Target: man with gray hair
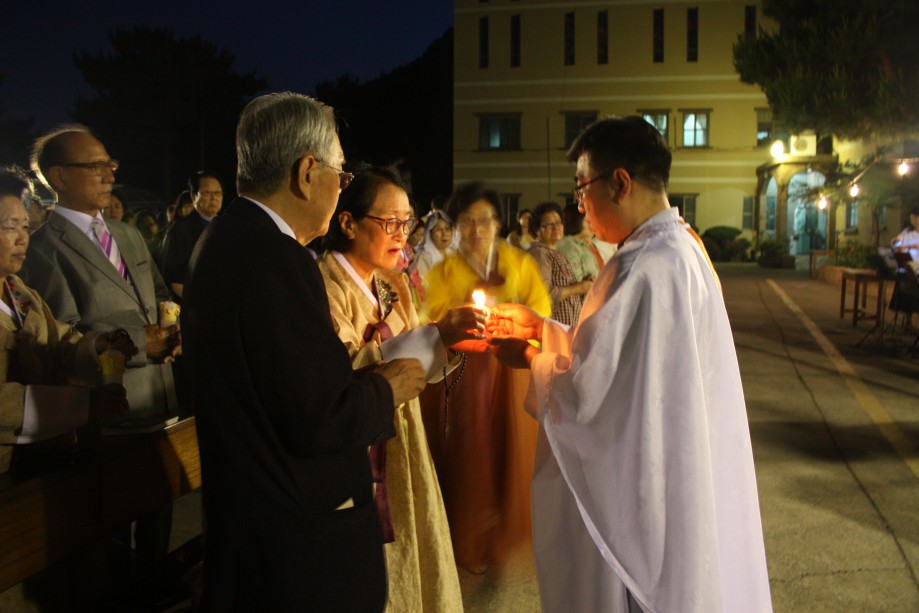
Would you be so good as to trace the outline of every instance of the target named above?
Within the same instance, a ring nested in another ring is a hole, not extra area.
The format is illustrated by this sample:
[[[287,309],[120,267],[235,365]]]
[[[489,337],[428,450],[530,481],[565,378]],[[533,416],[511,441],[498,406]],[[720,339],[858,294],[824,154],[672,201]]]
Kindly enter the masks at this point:
[[[424,385],[425,373],[417,359],[399,359],[354,372],[347,351],[334,331],[321,273],[304,245],[325,233],[341,192],[353,176],[341,170],[344,161],[332,109],[306,96],[284,92],[255,98],[243,111],[237,128],[238,198],[204,231],[193,253],[186,279],[182,316],[185,355],[196,383],[197,428],[201,457],[208,544],[204,564],[203,611],[381,611],[386,603],[386,584],[381,527],[374,500],[367,446],[394,436],[394,407],[416,396]]]

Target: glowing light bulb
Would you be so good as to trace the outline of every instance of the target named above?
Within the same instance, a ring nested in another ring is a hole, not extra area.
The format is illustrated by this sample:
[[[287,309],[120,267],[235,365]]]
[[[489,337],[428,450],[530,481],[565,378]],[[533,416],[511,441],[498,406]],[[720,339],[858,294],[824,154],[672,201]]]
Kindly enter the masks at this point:
[[[860,192],[859,188],[857,184],[853,184],[850,189],[849,192],[850,196],[854,198],[857,197]]]
[[[785,149],[784,144],[781,140],[777,140],[770,146],[770,152],[773,157],[777,158],[781,156],[785,153]]]
[[[900,176],[904,176],[908,173],[910,169],[910,165],[904,161],[899,164],[897,171]]]
[[[827,200],[825,196],[821,196],[819,200],[818,201],[818,208],[822,210],[824,210],[827,208],[828,204]]]

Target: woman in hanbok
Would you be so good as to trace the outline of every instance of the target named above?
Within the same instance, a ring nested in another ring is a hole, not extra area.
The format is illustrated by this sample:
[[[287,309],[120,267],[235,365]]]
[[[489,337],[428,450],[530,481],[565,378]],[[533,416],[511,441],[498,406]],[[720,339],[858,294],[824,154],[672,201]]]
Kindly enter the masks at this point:
[[[112,417],[128,410],[125,390],[121,385],[113,383],[102,385],[97,356],[111,349],[133,357],[137,350],[124,330],[84,335],[65,323],[56,321],[46,303],[16,275],[24,262],[29,241],[29,218],[25,207],[32,194],[30,182],[15,172],[3,168],[0,172],[0,292],[0,382],[0,472],[6,472],[12,464],[23,466],[34,461],[39,462],[73,450],[74,430],[86,424],[91,417]]]
[[[504,367],[485,351],[485,341],[466,341],[459,348],[468,352],[465,373],[455,384],[451,375],[449,393],[445,395],[445,386],[430,386],[421,394],[428,438],[441,481],[457,563],[473,572],[484,572],[488,566],[502,563],[516,548],[530,548],[531,536],[529,483],[532,476],[538,424],[522,410],[530,374]],[[426,277],[428,315],[435,321],[455,306],[472,304],[474,290],[483,290],[486,304],[513,302],[524,304],[547,317],[553,305],[535,260],[529,254],[498,239],[500,195],[480,182],[458,185],[447,205],[447,215],[454,221],[460,237],[458,252],[447,256]]]
[[[385,168],[371,168],[359,171],[348,189],[342,193],[323,245],[328,250],[317,260],[325,281],[335,330],[351,354],[354,369],[397,357],[416,357],[427,367],[429,380],[438,380],[460,363],[462,356],[447,347],[466,339],[483,338],[485,312],[469,307],[445,311],[433,324],[421,326],[404,275],[394,269],[408,235],[419,222],[412,215],[406,190],[396,170]],[[462,601],[446,515],[422,420],[418,399],[414,399],[396,408],[396,437],[379,446],[375,445],[370,454],[377,484],[376,499],[383,527],[389,584],[388,611],[437,612],[462,611]]]
[[[453,252],[451,246],[453,242],[453,224],[443,211],[435,210],[428,215],[425,221],[425,227],[424,238],[415,251],[415,258],[409,270],[417,270],[423,280],[431,269],[447,255]]]

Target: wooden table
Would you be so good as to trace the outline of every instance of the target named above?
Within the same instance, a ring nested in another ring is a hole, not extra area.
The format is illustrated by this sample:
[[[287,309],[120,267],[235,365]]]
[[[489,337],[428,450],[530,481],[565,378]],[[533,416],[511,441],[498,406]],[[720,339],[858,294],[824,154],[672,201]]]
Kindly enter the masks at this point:
[[[809,276],[812,278],[819,276],[818,261],[819,257],[835,257],[836,253],[835,249],[826,249],[824,250],[811,250],[809,256]]]
[[[844,268],[842,272],[840,306],[840,318],[844,317],[846,313],[852,312],[852,323],[853,327],[857,326],[859,320],[873,320],[878,325],[882,325],[884,320],[886,289],[886,279],[880,276],[875,270],[867,269]],[[873,284],[877,284],[877,293],[874,313],[870,314],[867,310],[867,294],[868,287]],[[847,288],[849,281],[854,281],[852,308],[848,307],[846,299],[847,293]]]
[[[155,433],[107,437],[98,453],[48,473],[20,480],[16,475],[0,475],[0,544],[0,592],[19,583],[41,570],[105,536],[111,532],[181,496],[200,487],[201,475],[194,417],[188,418]]]

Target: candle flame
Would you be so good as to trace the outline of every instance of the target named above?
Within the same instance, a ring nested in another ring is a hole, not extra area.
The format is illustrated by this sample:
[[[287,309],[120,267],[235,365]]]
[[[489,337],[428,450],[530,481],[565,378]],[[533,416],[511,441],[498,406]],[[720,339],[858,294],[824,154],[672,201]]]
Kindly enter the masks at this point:
[[[480,290],[475,290],[472,294],[473,301],[478,308],[483,308],[485,305],[486,296],[484,291]]]

